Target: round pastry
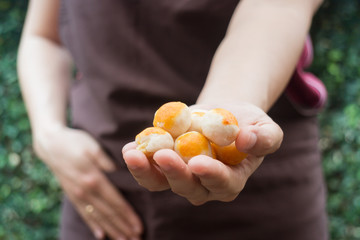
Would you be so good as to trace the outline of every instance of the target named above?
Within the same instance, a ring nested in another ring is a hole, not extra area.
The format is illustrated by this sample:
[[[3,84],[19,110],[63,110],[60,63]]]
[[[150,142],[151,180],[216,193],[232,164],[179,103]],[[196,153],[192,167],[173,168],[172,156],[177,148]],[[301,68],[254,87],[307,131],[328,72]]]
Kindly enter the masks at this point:
[[[201,127],[203,119],[203,117],[207,111],[208,110],[196,109],[192,109],[191,112],[191,125],[188,131],[196,131],[201,133],[202,131],[202,127]]]
[[[207,156],[215,158],[215,155],[211,147],[211,145],[208,139],[200,133],[195,131],[192,131],[185,133],[180,136],[175,140],[174,149],[179,155],[186,163],[193,157],[199,155],[207,155]]]
[[[220,146],[226,146],[234,142],[239,132],[238,122],[233,114],[225,109],[217,108],[218,109],[213,109],[205,113],[203,117],[202,126],[202,134],[206,137],[212,142]]]
[[[174,141],[171,135],[167,132],[161,128],[155,127],[148,127],[137,135],[135,139],[135,141],[138,145],[136,149],[140,150],[141,151],[148,157],[152,157],[155,152],[161,149],[173,149],[174,143]]]
[[[215,152],[217,159],[228,165],[236,165],[238,164],[248,156],[248,154],[243,152],[238,151],[235,145],[235,143],[233,143],[227,146],[219,146],[213,143],[211,145]]]
[[[170,102],[161,106],[155,113],[153,123],[154,127],[159,127],[165,130],[171,134],[175,138],[184,133],[188,130],[191,124],[191,114],[190,110],[187,105],[181,102]]]

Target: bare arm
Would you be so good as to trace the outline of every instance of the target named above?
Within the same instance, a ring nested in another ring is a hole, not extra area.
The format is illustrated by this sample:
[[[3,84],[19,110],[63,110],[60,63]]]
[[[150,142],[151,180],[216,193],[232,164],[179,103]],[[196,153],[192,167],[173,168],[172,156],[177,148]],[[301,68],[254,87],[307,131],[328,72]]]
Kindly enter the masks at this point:
[[[18,59],[18,72],[23,95],[28,111],[35,139],[43,132],[56,127],[66,127],[66,109],[68,94],[70,75],[71,60],[69,56],[59,43],[58,28],[58,1],[30,1],[28,13],[20,45]]]
[[[28,111],[32,128],[35,149],[38,156],[48,165],[59,181],[63,189],[78,211],[98,239],[103,239],[106,235],[114,239],[127,237],[137,239],[141,232],[142,226],[139,218],[130,205],[107,179],[102,171],[115,171],[115,166],[111,159],[107,156],[100,146],[89,134],[84,131],[68,128],[66,124],[66,113],[72,61],[68,53],[60,44],[58,33],[58,18],[59,0],[31,0],[19,50],[18,63],[18,70],[21,88]]]
[[[321,2],[320,0],[242,0],[235,11],[226,35],[214,57],[205,86],[199,98],[197,103],[215,103],[224,102],[228,103],[245,102],[252,103],[265,111],[269,109],[283,91],[294,70],[301,53],[311,22],[313,15]]]

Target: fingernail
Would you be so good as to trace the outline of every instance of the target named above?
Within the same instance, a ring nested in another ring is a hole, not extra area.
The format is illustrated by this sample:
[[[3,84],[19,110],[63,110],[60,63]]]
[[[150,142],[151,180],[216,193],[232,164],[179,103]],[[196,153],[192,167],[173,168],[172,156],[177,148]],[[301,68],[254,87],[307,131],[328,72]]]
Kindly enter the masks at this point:
[[[141,232],[141,228],[139,226],[135,226],[134,225],[133,230],[136,234],[140,234]]]
[[[246,150],[249,149],[253,148],[255,146],[257,139],[257,135],[255,133],[251,132],[249,138],[248,144],[246,148]]]
[[[127,166],[130,170],[134,170],[134,171],[140,168],[139,167],[138,165],[127,165]]]
[[[103,232],[101,230],[97,229],[94,231],[95,238],[96,237],[98,239],[103,239]]]

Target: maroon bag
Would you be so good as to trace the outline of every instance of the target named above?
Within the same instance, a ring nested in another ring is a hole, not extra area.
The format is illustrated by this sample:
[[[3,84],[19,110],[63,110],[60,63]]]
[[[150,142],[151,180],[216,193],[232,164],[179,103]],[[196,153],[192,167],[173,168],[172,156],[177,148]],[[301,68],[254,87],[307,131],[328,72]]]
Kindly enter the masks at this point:
[[[317,78],[314,74],[304,71],[304,68],[308,67],[311,65],[313,58],[313,49],[311,39],[309,35],[306,40],[302,54],[298,63],[295,70],[291,80],[286,90],[287,97],[296,109],[302,114],[306,116],[314,115],[321,111],[325,105],[327,98],[327,92],[326,88],[321,80]]]

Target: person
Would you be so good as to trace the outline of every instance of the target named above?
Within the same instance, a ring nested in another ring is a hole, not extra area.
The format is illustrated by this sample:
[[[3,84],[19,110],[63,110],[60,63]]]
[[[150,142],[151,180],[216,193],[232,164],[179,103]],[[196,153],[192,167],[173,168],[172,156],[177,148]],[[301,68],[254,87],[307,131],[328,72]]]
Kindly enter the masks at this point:
[[[31,0],[19,49],[18,68],[20,83],[32,127],[34,147],[36,152],[58,179],[65,194],[62,211],[60,239],[145,239],[150,240],[175,239],[327,239],[324,184],[319,149],[317,148],[318,128],[315,116],[302,116],[292,107],[284,93],[301,53],[313,17],[322,0],[287,0],[269,1],[263,0],[195,1],[181,0],[177,1],[77,0]],[[187,165],[171,150],[160,150],[154,156],[154,162],[149,162],[142,153],[136,150],[133,141],[137,133],[150,125],[156,109],[168,101],[179,101],[202,108],[222,107],[232,112],[237,117],[241,131],[236,140],[236,147],[250,156],[237,166],[227,166],[214,159],[200,155],[191,159]],[[67,123],[68,98],[70,99],[71,123]],[[78,77],[72,81],[74,68]]]

